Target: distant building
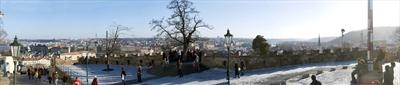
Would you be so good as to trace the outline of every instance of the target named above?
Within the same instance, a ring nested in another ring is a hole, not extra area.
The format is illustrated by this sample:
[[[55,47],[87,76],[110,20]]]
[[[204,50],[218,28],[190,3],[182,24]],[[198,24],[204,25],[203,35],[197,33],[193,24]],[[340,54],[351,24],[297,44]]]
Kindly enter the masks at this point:
[[[12,56],[3,56],[4,58],[4,65],[2,65],[2,68],[4,66],[4,71],[6,72],[13,73],[14,69],[14,60]]]
[[[31,45],[29,46],[30,52],[29,53],[33,54],[34,57],[39,56],[47,56],[49,52],[49,50],[47,46],[46,45],[38,44],[34,44],[36,45]]]
[[[88,54],[88,51],[80,51],[78,52],[73,52],[67,53],[63,53],[60,55],[60,59],[67,60],[78,60],[79,58],[88,56],[90,58],[96,58],[96,53],[94,52],[90,52],[90,50]]]

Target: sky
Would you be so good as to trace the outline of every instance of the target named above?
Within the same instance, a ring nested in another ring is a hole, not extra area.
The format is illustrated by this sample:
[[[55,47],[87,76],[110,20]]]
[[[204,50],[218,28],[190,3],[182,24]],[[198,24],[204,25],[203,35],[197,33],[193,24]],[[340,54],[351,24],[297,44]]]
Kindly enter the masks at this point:
[[[344,28],[347,32],[367,28],[367,0],[190,0],[194,2],[194,7],[200,12],[199,16],[208,24],[215,28],[213,29],[200,29],[200,37],[223,37],[228,27],[235,38],[253,38],[257,35],[262,35],[266,38],[314,38],[319,36],[324,37],[340,36],[340,29]],[[156,32],[151,30],[149,22],[153,19],[158,19],[172,15],[171,10],[165,8],[171,0],[0,0],[0,10],[6,15],[2,17],[3,27],[9,34],[8,38],[13,38],[16,34],[19,38],[26,39],[61,39],[98,38],[105,37],[105,30],[110,29],[110,25],[117,24],[132,28],[130,31],[126,31],[122,37],[130,38],[145,37],[154,37]],[[373,0],[374,27],[391,26],[400,26],[400,0]]]

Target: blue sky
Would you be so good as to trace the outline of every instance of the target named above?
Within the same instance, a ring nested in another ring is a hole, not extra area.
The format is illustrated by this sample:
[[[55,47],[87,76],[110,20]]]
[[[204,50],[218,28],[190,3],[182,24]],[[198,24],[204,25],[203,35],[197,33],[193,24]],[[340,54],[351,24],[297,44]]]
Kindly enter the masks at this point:
[[[223,36],[228,27],[235,37],[246,38],[252,38],[258,35],[262,35],[268,38],[313,38],[321,34],[322,37],[329,36],[339,36],[341,27],[348,31],[364,29],[367,27],[367,0],[193,0],[195,6],[200,12],[200,16],[207,23],[215,28],[211,30],[200,30],[203,37],[212,37]],[[114,23],[133,28],[122,37],[153,37],[156,33],[150,30],[149,22],[153,19],[158,19],[164,17],[168,17],[172,12],[165,7],[171,0],[1,0],[0,9],[6,14],[3,18],[3,27],[8,33],[10,38],[15,35],[25,39],[42,39],[65,38],[69,39],[86,38],[93,38],[97,33],[97,37],[104,37],[107,29]],[[396,0],[374,0],[374,24],[376,27],[383,26],[400,26],[400,1]]]

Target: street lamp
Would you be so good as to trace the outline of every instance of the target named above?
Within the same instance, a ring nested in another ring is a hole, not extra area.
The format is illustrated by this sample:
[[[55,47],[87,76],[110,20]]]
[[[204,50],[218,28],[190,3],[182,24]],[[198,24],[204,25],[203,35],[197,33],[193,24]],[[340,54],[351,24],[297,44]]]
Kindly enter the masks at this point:
[[[17,57],[19,56],[20,48],[21,44],[19,42],[18,44],[17,38],[15,35],[14,41],[10,44],[12,56]]]
[[[17,38],[15,35],[14,41],[10,44],[12,55],[15,59],[14,61],[14,65],[13,78],[13,85],[16,85],[16,73],[17,59],[19,57],[20,49],[21,44],[19,43],[18,42]]]
[[[230,59],[229,61],[230,57],[229,59],[230,55],[230,48],[232,44],[233,40],[232,42],[233,35],[231,34],[230,33],[229,29],[228,29],[226,34],[224,35],[225,39],[225,45],[227,48],[228,53],[227,51],[228,55],[227,60],[227,73],[228,85],[230,84],[229,69],[229,63]]]

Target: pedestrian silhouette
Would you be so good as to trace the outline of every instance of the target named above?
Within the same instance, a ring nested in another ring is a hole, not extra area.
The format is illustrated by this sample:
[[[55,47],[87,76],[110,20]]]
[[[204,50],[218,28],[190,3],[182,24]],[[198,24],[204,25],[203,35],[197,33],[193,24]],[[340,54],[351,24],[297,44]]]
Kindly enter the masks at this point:
[[[98,85],[98,83],[97,76],[94,76],[94,80],[93,78],[91,85]]]
[[[72,85],[81,85],[81,81],[77,78],[79,77],[75,77],[75,80],[74,80]]]
[[[234,72],[235,74],[235,78],[240,78],[240,77],[239,73],[240,69],[237,63],[234,64],[234,70],[235,68]]]
[[[182,66],[183,64],[181,60],[179,59],[177,63],[178,69],[178,71],[179,77],[183,77],[183,70]]]
[[[137,79],[140,84],[142,81],[142,76],[143,72],[142,74],[143,70],[142,72],[142,66],[140,64],[137,68]]]
[[[310,85],[321,85],[321,82],[317,80],[316,81],[316,76],[314,75],[311,76],[312,81]]]
[[[121,76],[122,84],[125,85],[126,85],[125,81],[126,73],[123,67],[121,68],[122,72],[121,70]]]
[[[383,85],[393,85],[393,80],[394,78],[392,70],[391,72],[391,67],[388,66],[390,65],[386,65],[385,68],[384,76],[384,80]]]
[[[241,61],[240,63],[240,67],[241,71],[240,69],[240,75],[243,76],[244,74],[245,66],[244,61]]]

